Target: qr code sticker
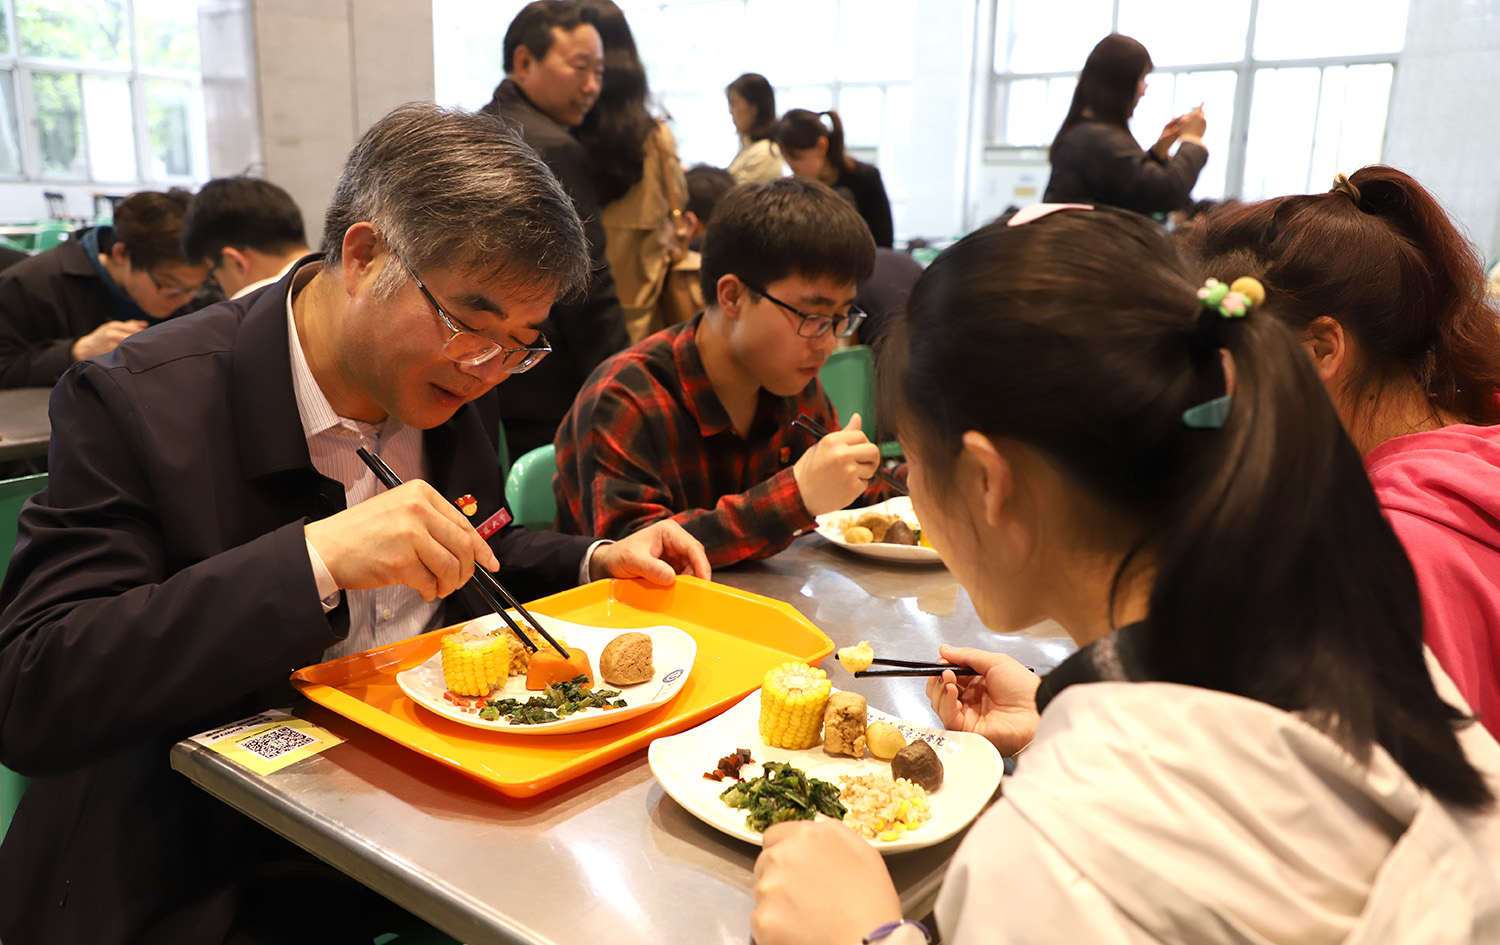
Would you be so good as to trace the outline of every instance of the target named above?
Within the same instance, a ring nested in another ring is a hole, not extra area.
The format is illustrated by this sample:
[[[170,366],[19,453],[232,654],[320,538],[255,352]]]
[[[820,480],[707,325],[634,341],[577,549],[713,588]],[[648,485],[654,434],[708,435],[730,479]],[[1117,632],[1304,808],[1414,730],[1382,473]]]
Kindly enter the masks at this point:
[[[282,755],[316,743],[316,739],[310,737],[289,726],[281,726],[240,742],[242,747],[266,760],[274,759]]]

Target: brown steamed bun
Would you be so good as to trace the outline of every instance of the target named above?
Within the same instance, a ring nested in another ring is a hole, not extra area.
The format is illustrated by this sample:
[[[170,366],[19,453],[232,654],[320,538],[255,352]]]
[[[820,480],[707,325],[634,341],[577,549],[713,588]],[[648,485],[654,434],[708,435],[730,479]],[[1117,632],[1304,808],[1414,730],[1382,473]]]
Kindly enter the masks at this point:
[[[612,639],[601,651],[599,659],[599,673],[604,682],[613,686],[633,685],[649,681],[655,675],[652,640],[647,634],[639,632],[627,632]]]

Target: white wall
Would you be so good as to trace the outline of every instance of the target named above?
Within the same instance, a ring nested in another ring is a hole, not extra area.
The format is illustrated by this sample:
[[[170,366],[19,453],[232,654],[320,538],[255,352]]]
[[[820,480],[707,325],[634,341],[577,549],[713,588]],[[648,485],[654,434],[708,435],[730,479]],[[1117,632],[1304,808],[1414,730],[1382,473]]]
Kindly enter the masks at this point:
[[[1434,192],[1490,259],[1500,256],[1500,129],[1494,114],[1500,87],[1500,3],[1495,0],[1411,0],[1406,42],[1395,74],[1383,160],[1409,173]]]

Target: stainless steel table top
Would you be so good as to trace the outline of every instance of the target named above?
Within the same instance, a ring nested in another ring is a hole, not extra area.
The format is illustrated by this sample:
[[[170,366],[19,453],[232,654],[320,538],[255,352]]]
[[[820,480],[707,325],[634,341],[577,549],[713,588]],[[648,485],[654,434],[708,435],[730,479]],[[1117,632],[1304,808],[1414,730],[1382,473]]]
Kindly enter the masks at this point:
[[[349,741],[264,778],[188,741],[174,747],[171,764],[198,785],[468,944],[607,942],[615,945],[748,942],[753,861],[758,850],[702,824],[663,793],[650,774],[643,750],[546,794],[524,801],[512,800],[316,705],[304,702],[293,709]],[[715,574],[719,582],[790,602],[841,645],[870,640],[879,653],[934,659],[938,641],[1000,649],[1041,671],[1053,666],[1073,650],[1072,642],[1055,625],[1001,638],[980,627],[966,592],[941,567],[897,567],[857,558],[810,534],[768,561],[746,564]],[[930,910],[944,870],[962,836],[925,849],[886,858],[908,916],[920,917]],[[835,685],[863,693],[872,704],[915,722],[936,723],[923,692],[923,679],[854,679],[827,661]]]
[[[50,424],[48,409],[51,388],[16,388],[0,390],[0,460],[26,459],[46,455],[50,439]]]

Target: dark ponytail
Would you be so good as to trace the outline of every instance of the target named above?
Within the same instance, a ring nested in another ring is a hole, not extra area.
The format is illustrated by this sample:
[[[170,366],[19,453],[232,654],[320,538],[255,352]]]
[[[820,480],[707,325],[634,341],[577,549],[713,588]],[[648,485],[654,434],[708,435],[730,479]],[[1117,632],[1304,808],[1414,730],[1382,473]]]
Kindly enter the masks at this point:
[[[588,167],[599,205],[604,206],[624,196],[644,175],[646,144],[657,125],[646,107],[650,94],[646,73],[624,14],[611,0],[583,0],[583,6],[594,12],[594,24],[600,33],[604,50],[604,74],[598,99],[574,134],[585,150]]]
[[[841,173],[852,170],[855,162],[845,154],[844,132],[841,120],[837,112],[832,110],[817,112],[799,108],[789,110],[776,125],[774,136],[783,153],[802,151],[816,146],[818,139],[825,136],[828,140],[827,161]],[[822,119],[826,115],[829,123],[824,125]]]
[[[1360,461],[1295,336],[1259,308],[1242,320],[1200,319],[1195,280],[1158,227],[1136,214],[1102,209],[1055,213],[1019,228],[993,223],[957,243],[928,268],[912,292],[899,333],[882,353],[881,414],[893,418],[940,495],[968,429],[1037,449],[1108,511],[1114,520],[1084,533],[1122,556],[1134,549],[1156,566],[1148,616],[1135,641],[1150,678],[1225,691],[1305,715],[1363,760],[1379,742],[1417,782],[1445,801],[1472,808],[1490,802],[1488,788],[1463,755],[1453,731],[1461,716],[1438,698],[1424,660],[1417,584],[1400,544],[1382,517]],[[1221,429],[1190,429],[1181,414],[1225,390],[1220,348],[1230,351],[1234,378],[1232,407]]]
[[[1350,378],[1347,396],[1364,400],[1377,395],[1382,384],[1395,377],[1411,377],[1439,409],[1474,424],[1500,423],[1500,336],[1496,310],[1486,298],[1481,257],[1449,219],[1434,197],[1411,177],[1394,168],[1376,165],[1361,169],[1329,193],[1283,197],[1251,204],[1226,205],[1202,217],[1190,240],[1209,276],[1234,266],[1236,276],[1247,268],[1265,283],[1272,312],[1299,334],[1318,316],[1333,316],[1358,342],[1362,371]]]

